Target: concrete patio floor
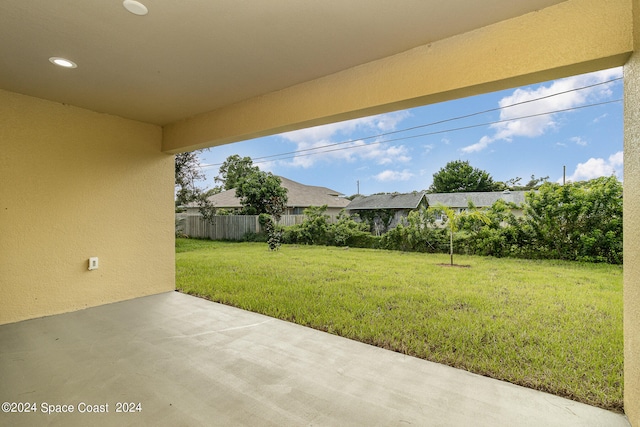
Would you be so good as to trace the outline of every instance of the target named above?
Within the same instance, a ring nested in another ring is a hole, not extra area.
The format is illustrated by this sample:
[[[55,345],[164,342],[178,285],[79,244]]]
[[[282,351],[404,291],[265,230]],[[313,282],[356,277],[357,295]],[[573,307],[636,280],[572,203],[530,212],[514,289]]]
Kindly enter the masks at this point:
[[[30,403],[37,413],[0,413],[0,425],[25,426],[44,425],[265,426],[589,426],[629,427],[625,416],[561,398],[382,349],[282,321],[175,292],[171,292],[64,314],[0,326],[0,402]],[[48,405],[73,405],[74,413],[43,414]],[[134,413],[117,413],[118,402],[135,402]],[[108,410],[108,413],[88,413],[87,409]]]

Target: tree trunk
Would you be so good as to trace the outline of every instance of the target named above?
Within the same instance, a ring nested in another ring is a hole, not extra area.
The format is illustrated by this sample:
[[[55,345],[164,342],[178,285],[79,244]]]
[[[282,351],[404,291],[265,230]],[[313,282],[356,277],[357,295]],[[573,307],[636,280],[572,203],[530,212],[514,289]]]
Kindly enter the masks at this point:
[[[453,231],[451,228],[450,235],[450,263],[452,267],[453,265]]]

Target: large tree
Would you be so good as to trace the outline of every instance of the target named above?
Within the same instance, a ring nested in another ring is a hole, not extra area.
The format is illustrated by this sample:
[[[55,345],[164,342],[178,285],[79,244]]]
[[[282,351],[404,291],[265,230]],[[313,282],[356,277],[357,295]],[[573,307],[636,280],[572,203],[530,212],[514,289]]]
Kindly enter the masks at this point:
[[[178,206],[187,204],[193,201],[199,192],[197,185],[197,181],[205,180],[205,176],[200,167],[199,155],[202,150],[196,150],[196,151],[181,153],[175,155],[175,175],[176,203]]]
[[[243,206],[244,213],[248,214],[257,215],[265,213],[274,216],[277,221],[285,209],[287,201],[287,190],[281,186],[281,179],[269,172],[263,172],[258,170],[239,179],[236,189],[236,194],[240,199]]]
[[[219,169],[219,173],[215,180],[216,182],[220,182],[225,190],[237,188],[240,184],[241,179],[260,171],[258,167],[253,165],[253,160],[249,157],[241,157],[236,154],[228,157],[222,164]]]
[[[281,186],[281,179],[269,172],[264,172],[254,165],[250,157],[241,158],[238,154],[228,157],[221,166],[216,181],[221,182],[226,190],[234,189],[243,207],[243,213],[250,215],[259,215],[260,222],[268,236],[268,245],[273,251],[279,247],[282,237],[282,231],[276,225],[285,209],[287,201],[287,189]]]
[[[205,175],[201,170],[199,155],[204,150],[195,150],[195,151],[176,154],[174,158],[175,173],[176,207],[194,203],[199,207],[199,210],[205,220],[211,221],[216,210],[207,199],[209,192],[205,192],[197,186],[197,182],[207,179]]]
[[[257,215],[264,214],[273,215],[277,220],[286,208],[287,196],[287,190],[281,186],[281,179],[269,172],[264,172],[254,165],[250,157],[241,157],[236,154],[228,157],[220,167],[216,181],[221,183],[225,190],[235,189],[236,193],[243,207],[243,213],[249,215]]]
[[[485,171],[471,166],[468,161],[462,161],[458,160],[449,162],[441,169],[433,175],[433,182],[428,191],[432,193],[478,192],[496,191],[497,187],[489,173]]]
[[[542,177],[536,178],[534,174],[532,174],[530,180],[525,184],[521,184],[522,178],[518,177],[510,179],[504,182],[496,182],[494,191],[508,190],[515,191],[525,191],[536,190],[541,187],[544,183],[548,181],[549,176]]]

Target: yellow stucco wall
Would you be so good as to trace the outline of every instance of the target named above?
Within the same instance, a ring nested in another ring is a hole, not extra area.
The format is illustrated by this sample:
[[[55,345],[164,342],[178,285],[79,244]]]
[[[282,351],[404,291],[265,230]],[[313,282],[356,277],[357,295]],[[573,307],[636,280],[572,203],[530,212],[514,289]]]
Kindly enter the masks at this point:
[[[173,232],[173,156],[160,152],[162,129],[158,127],[0,90],[0,324],[80,309],[174,289],[175,278]],[[99,270],[88,271],[88,259],[92,256],[99,257]]]
[[[640,0],[634,0],[634,42],[636,50],[624,68],[624,207],[624,352],[624,403],[625,411],[633,427],[640,427],[640,201],[640,35]]]

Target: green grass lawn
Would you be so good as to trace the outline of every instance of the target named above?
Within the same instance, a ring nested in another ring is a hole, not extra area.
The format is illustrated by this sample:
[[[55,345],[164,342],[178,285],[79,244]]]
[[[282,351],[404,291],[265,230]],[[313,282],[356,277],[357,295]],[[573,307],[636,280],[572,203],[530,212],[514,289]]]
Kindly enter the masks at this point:
[[[441,266],[449,261],[448,256],[360,249],[310,246],[283,246],[279,251],[270,252],[265,243],[229,243],[176,239],[177,286],[180,291],[311,327],[381,347],[613,410],[623,411],[622,267],[612,265],[457,256],[453,261],[466,267]]]

